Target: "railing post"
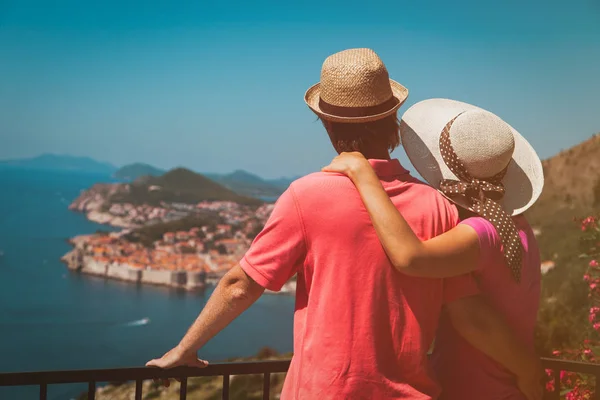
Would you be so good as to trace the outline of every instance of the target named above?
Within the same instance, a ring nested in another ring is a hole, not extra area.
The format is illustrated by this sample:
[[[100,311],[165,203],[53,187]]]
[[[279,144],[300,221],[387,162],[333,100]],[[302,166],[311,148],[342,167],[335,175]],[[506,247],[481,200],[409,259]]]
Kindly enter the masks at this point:
[[[596,373],[595,376],[594,395],[594,399],[596,400],[600,400],[600,373]]]
[[[561,385],[560,374],[561,370],[559,368],[555,368],[553,372],[554,387],[554,391],[550,397],[551,400],[560,400]]]
[[[95,381],[94,383],[93,381],[88,383],[88,395],[87,400],[95,400],[96,388]]]
[[[138,379],[137,381],[136,379],[135,396],[135,400],[142,400],[142,393],[143,395],[142,385],[143,381]]]
[[[187,377],[182,377],[180,383],[180,400],[186,400],[187,396]]]
[[[45,383],[41,383],[40,386],[40,397],[39,395],[40,400],[47,400],[47,384]]]
[[[270,373],[264,373],[263,380],[263,400],[269,400],[270,398]]]
[[[225,375],[223,376],[223,380],[222,399],[225,400],[229,400],[229,385],[230,377],[229,375]]]

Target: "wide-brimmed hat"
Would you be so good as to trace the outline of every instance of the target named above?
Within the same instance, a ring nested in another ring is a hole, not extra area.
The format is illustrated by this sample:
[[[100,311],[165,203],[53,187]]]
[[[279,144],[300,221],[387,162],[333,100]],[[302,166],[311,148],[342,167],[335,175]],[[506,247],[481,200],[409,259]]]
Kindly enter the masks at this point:
[[[457,170],[447,163],[461,164],[467,175],[480,182],[492,181],[492,185],[499,184],[502,192],[497,201],[508,215],[521,214],[534,204],[540,195],[544,184],[543,168],[540,160],[534,149],[520,133],[493,113],[472,105],[448,99],[429,99],[415,104],[404,113],[401,120],[401,134],[402,144],[411,162],[420,175],[431,185],[439,190],[444,186],[446,196],[457,204],[473,211],[473,203],[463,196],[457,195],[448,190],[447,181],[465,181],[452,172]],[[446,142],[440,140],[444,131],[446,132]],[[448,156],[450,146],[452,158]]]
[[[305,94],[305,101],[309,108],[322,119],[336,122],[357,123],[370,122],[384,118],[396,112],[408,96],[408,91],[405,87],[389,78],[387,69],[377,54],[372,49],[362,48],[345,50],[329,56],[323,63],[320,82],[309,88]]]

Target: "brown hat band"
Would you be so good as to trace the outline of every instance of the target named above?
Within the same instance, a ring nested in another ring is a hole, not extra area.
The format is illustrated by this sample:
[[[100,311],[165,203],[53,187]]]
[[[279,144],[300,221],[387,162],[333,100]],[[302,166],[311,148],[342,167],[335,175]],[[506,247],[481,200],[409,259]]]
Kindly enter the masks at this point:
[[[337,106],[327,103],[323,99],[319,99],[319,106],[322,112],[333,115],[350,118],[355,117],[362,117],[380,114],[390,110],[397,105],[399,101],[396,97],[392,96],[390,99],[379,105],[366,107],[349,107]]]

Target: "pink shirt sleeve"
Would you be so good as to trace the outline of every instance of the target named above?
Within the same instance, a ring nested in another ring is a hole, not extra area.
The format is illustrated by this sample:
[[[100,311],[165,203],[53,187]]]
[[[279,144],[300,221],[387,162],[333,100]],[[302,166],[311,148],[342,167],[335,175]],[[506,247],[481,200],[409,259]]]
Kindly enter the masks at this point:
[[[466,274],[464,275],[444,279],[444,303],[447,304],[465,297],[476,295],[480,293],[477,283],[472,274]],[[470,218],[467,220],[474,219],[478,219],[476,218]]]
[[[490,263],[490,258],[496,254],[501,245],[501,240],[494,226],[487,220],[481,217],[472,217],[461,221],[461,224],[467,225],[473,228],[477,234],[479,240],[480,254],[477,270],[480,270]]]
[[[256,282],[264,288],[274,291],[279,291],[284,284],[302,267],[306,253],[306,248],[303,225],[301,220],[293,187],[293,184],[279,198],[264,228],[255,239],[248,251],[240,262],[242,269]]]

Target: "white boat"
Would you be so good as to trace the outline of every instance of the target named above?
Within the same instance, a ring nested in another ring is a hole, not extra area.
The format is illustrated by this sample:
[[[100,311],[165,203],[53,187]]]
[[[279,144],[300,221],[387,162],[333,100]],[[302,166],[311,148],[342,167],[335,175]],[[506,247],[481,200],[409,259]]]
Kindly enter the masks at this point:
[[[148,324],[150,321],[150,319],[146,317],[145,318],[127,323],[126,326],[140,326]]]

